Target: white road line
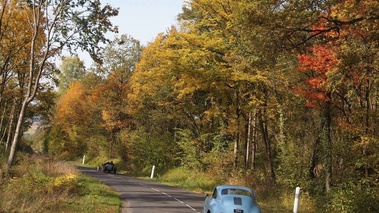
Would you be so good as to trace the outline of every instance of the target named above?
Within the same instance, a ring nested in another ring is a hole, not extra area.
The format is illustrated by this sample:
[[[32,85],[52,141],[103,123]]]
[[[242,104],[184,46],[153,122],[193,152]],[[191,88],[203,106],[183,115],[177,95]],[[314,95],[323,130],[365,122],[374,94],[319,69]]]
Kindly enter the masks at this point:
[[[194,211],[196,211],[196,209],[195,209],[189,205],[187,204],[186,206]]]
[[[172,198],[177,201],[181,203],[182,204],[184,204],[193,211],[195,211],[197,210],[188,204],[186,204],[182,201],[181,200],[171,196],[171,195],[168,194],[164,192],[160,192],[163,194],[167,196],[168,197]],[[159,192],[159,190],[154,188],[151,188],[151,189]]]
[[[194,211],[196,211],[196,209],[189,205],[184,203],[184,202],[179,199],[176,198],[164,192],[162,192],[158,189],[149,187],[151,188],[149,189],[151,189],[157,192],[160,192],[168,197],[172,198],[177,201],[181,203],[181,204],[185,204],[188,208]],[[142,186],[147,187],[148,187],[147,185],[133,181],[129,181],[132,182],[137,183]],[[196,212],[199,213],[201,212]]]
[[[184,204],[184,202],[176,198],[174,198],[175,200],[183,204]]]
[[[161,193],[169,197],[173,197],[172,196],[164,192]]]
[[[160,190],[154,188],[150,188],[155,191],[160,192]]]
[[[149,188],[155,191],[159,192],[161,191],[155,188],[148,187],[148,186],[139,182],[130,180],[127,179],[122,177],[117,177],[119,178],[127,181],[128,182],[137,184],[147,188]],[[194,211],[196,211],[196,209],[189,205],[184,203],[184,202],[164,192],[160,192],[163,194],[167,196],[168,197],[172,198],[177,201],[181,203],[181,204],[185,204],[187,207]],[[199,213],[201,212],[196,212]]]

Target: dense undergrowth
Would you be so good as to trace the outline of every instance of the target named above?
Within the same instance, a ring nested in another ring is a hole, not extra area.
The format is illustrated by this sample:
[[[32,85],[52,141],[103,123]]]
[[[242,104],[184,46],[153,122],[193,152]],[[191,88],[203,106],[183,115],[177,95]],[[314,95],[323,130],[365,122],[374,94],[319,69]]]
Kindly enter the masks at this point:
[[[35,156],[19,156],[18,161],[9,172],[5,172],[3,161],[0,171],[1,176],[0,183],[0,212],[58,212],[83,212],[119,212],[121,204],[118,194],[96,180],[83,175],[76,170],[75,166],[66,163],[53,161],[49,159]]]

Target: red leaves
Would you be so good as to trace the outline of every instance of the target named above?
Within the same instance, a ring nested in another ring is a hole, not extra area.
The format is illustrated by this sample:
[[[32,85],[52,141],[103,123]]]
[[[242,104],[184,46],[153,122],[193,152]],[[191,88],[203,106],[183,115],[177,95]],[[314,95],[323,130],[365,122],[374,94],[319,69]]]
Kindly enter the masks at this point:
[[[337,62],[337,60],[332,50],[325,47],[325,46],[321,45],[317,45],[312,48],[312,55],[308,55],[304,54],[298,55],[298,58],[300,65],[298,68],[299,71],[314,71],[320,74],[324,74],[328,71],[334,67]]]
[[[310,55],[304,54],[298,55],[298,58],[300,66],[296,69],[301,72],[310,72],[309,78],[305,80],[303,87],[299,87],[295,89],[295,93],[299,94],[303,96],[307,99],[307,106],[317,108],[320,102],[326,102],[331,100],[328,96],[327,85],[327,77],[326,73],[334,68],[337,62],[334,52],[325,45],[317,45],[312,48],[312,54]]]

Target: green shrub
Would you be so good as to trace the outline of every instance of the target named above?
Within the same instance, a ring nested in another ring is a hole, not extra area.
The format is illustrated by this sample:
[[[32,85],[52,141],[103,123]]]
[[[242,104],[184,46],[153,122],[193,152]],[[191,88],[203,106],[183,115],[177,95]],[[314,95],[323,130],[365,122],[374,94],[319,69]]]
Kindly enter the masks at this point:
[[[211,175],[205,173],[199,172],[198,172],[184,168],[178,168],[171,170],[158,178],[160,182],[168,183],[168,184],[195,191],[203,193],[204,192],[211,192],[211,191],[220,181],[221,180],[216,177],[212,177]]]
[[[345,185],[334,188],[331,193],[331,201],[327,208],[329,212],[350,213],[362,213],[379,212],[379,197],[378,193],[379,189],[376,187],[358,186],[351,184],[345,184]]]
[[[17,211],[30,212],[40,212],[43,210],[49,209],[49,206],[54,205],[61,202],[67,198],[76,195],[78,187],[77,174],[74,167],[60,162],[54,162],[47,159],[34,157],[30,158],[26,156],[19,155],[19,163],[13,166],[10,172],[11,176],[9,180],[1,187],[0,200],[0,209],[1,209],[7,212],[14,212],[16,207]]]
[[[18,163],[14,165],[9,173],[11,176],[4,178],[4,184],[0,185],[0,212],[56,212],[58,208],[60,212],[118,212],[121,205],[118,193],[114,192],[108,187],[95,180],[78,173],[75,166],[62,162],[56,162],[49,159],[38,157],[30,157],[18,155]]]

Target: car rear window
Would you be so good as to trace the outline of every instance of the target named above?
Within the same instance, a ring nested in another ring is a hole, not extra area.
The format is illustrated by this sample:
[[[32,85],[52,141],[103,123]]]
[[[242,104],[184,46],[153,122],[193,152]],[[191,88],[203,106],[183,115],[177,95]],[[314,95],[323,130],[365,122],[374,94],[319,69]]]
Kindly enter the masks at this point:
[[[221,195],[242,195],[250,197],[252,197],[251,193],[249,191],[241,189],[229,188],[225,189],[224,188],[221,192]]]

